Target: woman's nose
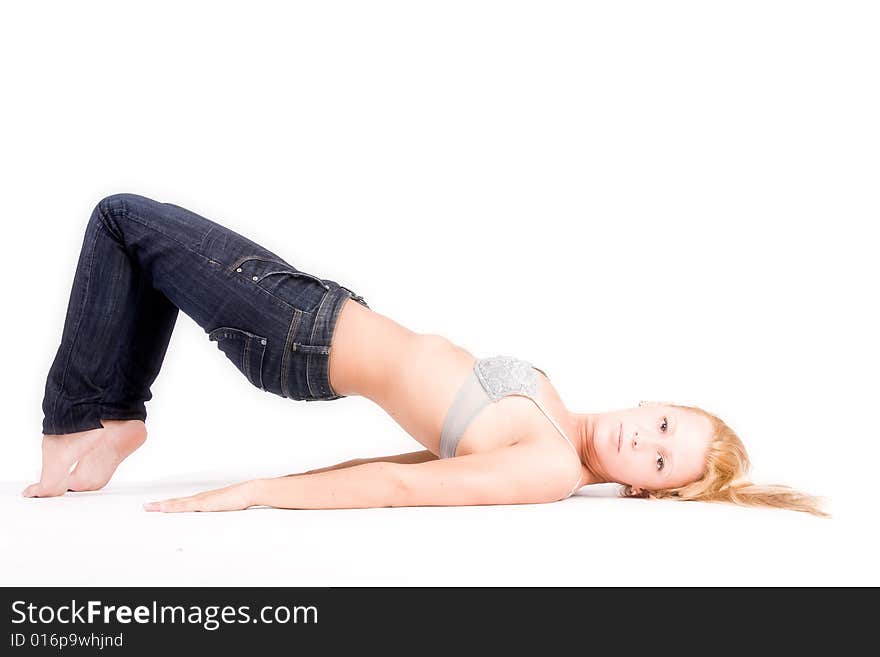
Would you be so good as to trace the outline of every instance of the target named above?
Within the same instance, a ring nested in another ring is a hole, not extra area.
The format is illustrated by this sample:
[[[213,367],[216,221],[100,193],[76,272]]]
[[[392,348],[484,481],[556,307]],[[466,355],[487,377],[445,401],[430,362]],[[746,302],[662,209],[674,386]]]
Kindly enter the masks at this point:
[[[650,439],[643,436],[639,436],[638,432],[635,432],[632,441],[632,449],[637,450],[643,448],[650,442]]]
[[[635,432],[632,441],[632,448],[635,450],[649,448],[657,444],[660,438],[652,434],[649,431],[647,435],[639,436],[638,432]]]

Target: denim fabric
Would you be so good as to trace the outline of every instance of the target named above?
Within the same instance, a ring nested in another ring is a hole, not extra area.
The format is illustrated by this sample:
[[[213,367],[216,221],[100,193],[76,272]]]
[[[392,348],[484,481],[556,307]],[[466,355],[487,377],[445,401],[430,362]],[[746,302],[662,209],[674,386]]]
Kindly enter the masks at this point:
[[[150,387],[160,371],[179,310],[192,318],[253,387],[286,398],[309,401],[341,399],[329,382],[329,356],[332,335],[344,301],[350,298],[369,308],[364,298],[336,282],[300,270],[272,252],[232,230],[181,207],[132,193],[110,195],[98,202],[88,222],[72,286],[60,345],[48,375],[42,407],[44,434],[64,434],[102,427],[101,419],[146,419],[145,402],[151,399]]]

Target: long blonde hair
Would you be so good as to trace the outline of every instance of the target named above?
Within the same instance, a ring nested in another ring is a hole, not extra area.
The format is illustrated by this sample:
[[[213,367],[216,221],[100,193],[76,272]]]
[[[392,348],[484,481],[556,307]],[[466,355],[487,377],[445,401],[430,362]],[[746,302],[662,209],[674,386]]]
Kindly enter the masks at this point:
[[[622,493],[623,497],[633,497],[657,499],[677,499],[685,501],[727,502],[740,505],[773,507],[809,513],[824,517],[831,517],[819,506],[824,498],[800,492],[787,486],[755,484],[746,479],[751,464],[743,443],[733,430],[717,416],[698,407],[670,404],[675,407],[692,410],[702,414],[712,422],[714,432],[707,451],[705,474],[698,480],[678,488],[661,490],[646,490],[639,494],[633,492],[632,486],[624,484]]]

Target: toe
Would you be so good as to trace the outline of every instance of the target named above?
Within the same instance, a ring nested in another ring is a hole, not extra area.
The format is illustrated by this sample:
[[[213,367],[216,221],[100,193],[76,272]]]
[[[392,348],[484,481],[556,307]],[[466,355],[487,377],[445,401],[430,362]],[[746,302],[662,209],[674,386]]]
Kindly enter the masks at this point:
[[[41,482],[39,482],[30,486],[23,491],[22,495],[26,497],[52,497],[64,495],[66,491],[66,487],[57,488],[57,487],[53,488]]]
[[[45,496],[49,493],[46,488],[41,481],[30,485],[23,491],[22,495],[25,497],[40,497]]]

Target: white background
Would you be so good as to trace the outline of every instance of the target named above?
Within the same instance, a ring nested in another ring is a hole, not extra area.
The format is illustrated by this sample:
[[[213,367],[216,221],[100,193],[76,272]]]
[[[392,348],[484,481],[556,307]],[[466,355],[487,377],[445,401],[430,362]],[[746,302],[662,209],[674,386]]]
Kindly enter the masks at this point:
[[[875,496],[878,459],[877,245],[880,93],[877,5],[869,2],[468,2],[32,2],[0,10],[3,223],[3,435],[0,581],[12,584],[664,584],[878,584]],[[39,476],[43,386],[59,341],[84,227],[97,200],[116,192],[133,192],[186,207],[261,242],[299,267],[353,288],[376,310],[417,331],[442,334],[479,355],[508,354],[528,359],[549,373],[569,409],[580,412],[612,411],[650,398],[700,405],[724,417],[748,444],[755,481],[787,484],[829,497],[832,521],[781,511],[616,499],[590,489],[555,505],[307,511],[263,509],[224,514],[148,514],[140,503],[253,478],[301,471],[343,460],[422,449],[388,415],[363,397],[308,404],[274,397],[248,385],[194,321],[181,313],[148,409],[149,442],[122,465],[106,490],[43,500],[19,498],[19,490]]]

